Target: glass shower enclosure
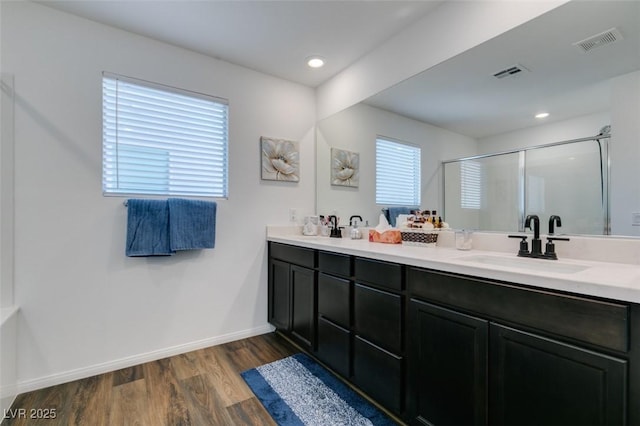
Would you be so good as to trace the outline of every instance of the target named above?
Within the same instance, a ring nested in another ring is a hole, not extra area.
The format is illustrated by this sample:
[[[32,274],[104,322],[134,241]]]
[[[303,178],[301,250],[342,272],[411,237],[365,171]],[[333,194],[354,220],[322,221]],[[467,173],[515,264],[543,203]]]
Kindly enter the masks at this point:
[[[526,215],[535,214],[541,219],[541,232],[546,232],[546,223],[551,215],[559,215],[562,219],[562,226],[556,233],[602,235],[609,235],[608,170],[608,148],[609,136],[601,134],[591,138],[585,138],[511,151],[459,159],[443,162],[444,186],[444,217],[451,227],[458,229],[472,229],[485,231],[522,232]]]

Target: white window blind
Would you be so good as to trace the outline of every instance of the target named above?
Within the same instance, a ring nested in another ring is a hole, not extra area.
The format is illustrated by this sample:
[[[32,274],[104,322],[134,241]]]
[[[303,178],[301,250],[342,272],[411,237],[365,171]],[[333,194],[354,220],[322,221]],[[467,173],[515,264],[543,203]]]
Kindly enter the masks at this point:
[[[482,187],[482,167],[480,162],[469,160],[460,162],[461,201],[461,208],[466,209],[481,209]]]
[[[421,195],[421,151],[418,147],[381,138],[377,138],[376,143],[376,203],[383,205],[419,206]]]
[[[144,194],[228,197],[228,106],[226,100],[120,76],[103,73],[103,191],[104,195]]]

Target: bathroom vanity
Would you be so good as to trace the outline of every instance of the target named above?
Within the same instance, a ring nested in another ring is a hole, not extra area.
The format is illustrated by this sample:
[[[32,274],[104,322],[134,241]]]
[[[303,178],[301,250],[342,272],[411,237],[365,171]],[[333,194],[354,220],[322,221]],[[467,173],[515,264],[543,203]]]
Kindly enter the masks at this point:
[[[603,424],[640,424],[640,266],[581,261],[555,261],[517,258],[514,254],[391,245],[350,240],[273,234],[269,239],[269,322],[292,341],[400,418],[411,424]]]

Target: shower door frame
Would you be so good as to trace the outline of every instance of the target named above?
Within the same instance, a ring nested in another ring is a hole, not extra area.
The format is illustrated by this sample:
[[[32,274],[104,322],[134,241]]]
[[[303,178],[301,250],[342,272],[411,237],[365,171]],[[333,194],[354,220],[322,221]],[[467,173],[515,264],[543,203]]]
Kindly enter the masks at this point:
[[[518,232],[524,232],[526,190],[525,186],[526,166],[526,152],[534,150],[589,141],[594,141],[599,145],[600,161],[601,201],[603,212],[603,219],[602,234],[597,235],[611,235],[610,212],[610,163],[609,146],[611,135],[608,133],[601,133],[594,136],[556,142],[517,149],[496,152],[443,161],[442,162],[442,192],[441,196],[443,216],[446,217],[445,193],[446,189],[446,180],[445,165],[447,164],[487,158],[512,154],[518,154],[518,192],[517,196],[518,204]]]

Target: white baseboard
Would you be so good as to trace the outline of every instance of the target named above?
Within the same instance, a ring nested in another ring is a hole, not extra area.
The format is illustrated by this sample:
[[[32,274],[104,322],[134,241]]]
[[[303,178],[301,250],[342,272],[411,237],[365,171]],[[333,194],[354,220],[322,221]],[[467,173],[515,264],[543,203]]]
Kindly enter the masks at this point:
[[[6,386],[2,391],[4,396],[0,397],[0,406],[2,410],[3,416],[0,420],[0,424],[2,424],[5,416],[8,411],[11,407],[17,396],[17,392],[13,389],[16,386],[12,386],[10,390],[6,389]]]
[[[241,339],[272,332],[274,329],[270,324],[265,325],[250,329],[240,331],[171,347],[90,366],[72,370],[40,378],[22,381],[17,384],[17,393],[19,394],[69,382],[101,374],[176,355]]]

